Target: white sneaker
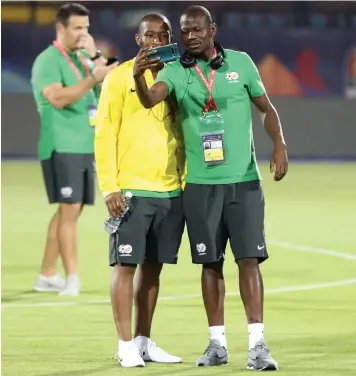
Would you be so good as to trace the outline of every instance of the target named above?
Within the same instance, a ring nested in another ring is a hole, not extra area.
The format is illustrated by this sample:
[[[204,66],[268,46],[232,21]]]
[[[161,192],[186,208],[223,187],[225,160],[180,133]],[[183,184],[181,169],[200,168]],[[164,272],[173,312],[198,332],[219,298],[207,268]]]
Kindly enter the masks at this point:
[[[119,345],[118,359],[119,364],[123,367],[145,367],[145,363],[133,341],[129,342],[131,343],[126,343],[124,347]]]
[[[58,294],[61,296],[78,296],[80,291],[81,286],[80,281],[77,275],[75,274],[71,274],[67,277],[64,289]]]
[[[34,290],[38,292],[45,292],[62,291],[65,285],[65,280],[62,278],[57,274],[50,277],[48,277],[41,275],[38,276],[33,287]]]
[[[143,360],[148,362],[167,363],[181,363],[182,359],[180,357],[174,356],[168,353],[156,345],[153,341],[149,339],[147,345],[143,349],[139,350],[141,352]]]

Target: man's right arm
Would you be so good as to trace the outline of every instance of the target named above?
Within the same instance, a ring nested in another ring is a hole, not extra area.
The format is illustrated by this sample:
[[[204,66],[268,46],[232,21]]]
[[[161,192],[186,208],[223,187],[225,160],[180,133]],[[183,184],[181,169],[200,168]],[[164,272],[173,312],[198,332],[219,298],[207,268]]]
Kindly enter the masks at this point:
[[[118,136],[121,125],[122,114],[125,97],[125,85],[124,78],[119,72],[115,71],[106,77],[103,83],[99,101],[95,127],[95,155],[96,165],[99,187],[104,197],[119,190],[117,182],[117,175],[118,171],[117,164],[117,146]]]
[[[34,88],[44,96],[51,105],[58,109],[62,109],[66,106],[80,100],[85,94],[88,91],[95,86],[96,82],[95,78],[91,76],[85,79],[80,81],[75,85],[67,87],[63,87],[63,79],[60,66],[58,59],[53,58],[51,55],[41,55],[35,62],[32,71],[32,84]]]
[[[50,104],[58,109],[62,109],[67,106],[80,100],[88,91],[94,87],[97,82],[94,76],[90,76],[85,79],[78,82],[78,84],[66,87],[65,87],[60,83],[54,83],[43,89],[42,93],[47,100]]]
[[[58,59],[55,59],[51,56],[41,56],[34,64],[32,72],[32,84],[47,100],[51,105],[58,109],[62,109],[67,106],[80,100],[88,91],[94,87],[97,82],[101,82],[109,71],[116,67],[117,63],[110,66],[103,66],[94,69],[93,74],[74,85],[66,87],[63,86],[63,80]]]
[[[103,83],[98,108],[95,127],[95,158],[99,187],[105,200],[110,216],[115,217],[119,217],[124,211],[124,205],[123,198],[117,180],[118,168],[117,163],[118,141],[118,137],[121,125],[126,90],[125,81],[125,77],[116,70],[107,76]]]

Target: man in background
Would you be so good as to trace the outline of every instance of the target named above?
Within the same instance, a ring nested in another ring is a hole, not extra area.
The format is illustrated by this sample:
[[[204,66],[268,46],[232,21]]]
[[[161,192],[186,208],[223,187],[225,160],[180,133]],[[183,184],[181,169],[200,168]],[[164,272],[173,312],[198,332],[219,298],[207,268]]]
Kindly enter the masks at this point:
[[[205,352],[196,362],[196,366],[213,366],[228,363],[228,351],[224,318],[225,285],[223,271],[226,247],[228,239],[239,270],[239,286],[248,324],[249,341],[248,368],[258,370],[278,370],[278,364],[271,356],[264,338],[263,309],[263,284],[259,264],[268,258],[264,229],[264,199],[252,136],[251,100],[261,113],[265,129],[273,141],[273,151],[270,164],[272,173],[275,169],[274,181],[280,181],[288,171],[288,160],[282,128],[277,112],[268,97],[257,69],[251,58],[246,53],[224,49],[214,41],[217,29],[208,10],[199,6],[191,6],[185,11],[180,20],[182,40],[186,50],[180,61],[176,61],[160,72],[153,86],[147,85],[145,70],[154,68],[157,61],[149,58],[151,52],[141,51],[135,61],[134,74],[136,91],[144,108],[152,108],[166,99],[168,95],[173,95],[179,104],[182,120],[187,159],[187,172],[183,203],[193,262],[202,265],[202,293],[209,326],[210,340]]]
[[[156,345],[151,339],[151,326],[159,291],[160,276],[163,264],[176,264],[184,226],[181,193],[181,175],[184,169],[185,158],[181,136],[180,124],[172,103],[163,102],[148,111],[141,105],[136,93],[133,77],[134,58],[122,64],[111,72],[104,81],[99,103],[96,127],[95,155],[99,185],[106,202],[110,216],[119,217],[123,212],[123,194],[129,191],[133,194],[131,210],[126,214],[117,231],[110,235],[109,258],[110,264],[113,268],[110,292],[114,319],[119,339],[118,344],[119,363],[124,367],[144,367],[146,361],[165,363],[180,363],[181,358],[169,354]],[[142,48],[153,48],[169,44],[172,36],[172,29],[169,21],[163,15],[155,13],[147,15],[141,20],[135,42]],[[145,74],[148,84],[152,85],[160,67],[156,67]],[[133,299],[135,304],[135,327],[133,336],[131,329]],[[134,275],[139,264],[138,272],[135,289],[133,285]]]
[[[98,83],[102,82],[107,73],[117,65],[106,66],[106,61],[96,49],[94,41],[88,32],[89,24],[89,11],[79,3],[64,4],[58,11],[56,19],[56,40],[36,57],[32,70],[32,85],[35,100],[41,121],[41,128],[38,149],[49,202],[60,204],[51,220],[48,229],[45,251],[40,272],[34,286],[35,291],[59,291],[61,295],[79,295],[80,283],[77,273],[77,221],[85,204],[93,205],[95,192],[94,135],[93,119],[96,115],[97,100],[99,93]],[[61,255],[66,275],[65,281],[56,272],[56,265],[59,254]]]

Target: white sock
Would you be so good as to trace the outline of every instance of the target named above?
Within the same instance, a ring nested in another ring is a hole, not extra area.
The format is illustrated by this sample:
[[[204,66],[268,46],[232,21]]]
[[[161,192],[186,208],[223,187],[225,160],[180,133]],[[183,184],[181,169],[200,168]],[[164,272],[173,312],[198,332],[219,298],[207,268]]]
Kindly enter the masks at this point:
[[[135,345],[133,340],[127,341],[119,340],[118,343],[119,351],[121,352],[125,352],[133,348]]]
[[[225,326],[211,326],[213,327],[209,327],[210,337],[211,340],[215,339],[215,340],[219,341],[220,345],[226,348],[227,350],[227,342],[225,332]]]
[[[50,280],[54,277],[56,277],[56,274],[50,275],[52,276],[47,276],[40,274],[39,275],[40,279],[42,279],[46,281]]]
[[[141,350],[147,347],[148,344],[150,339],[148,337],[142,336],[136,336],[133,341],[138,349]]]
[[[249,341],[249,349],[254,348],[258,341],[264,341],[264,324],[262,323],[253,323],[255,324],[250,324],[248,325]]]

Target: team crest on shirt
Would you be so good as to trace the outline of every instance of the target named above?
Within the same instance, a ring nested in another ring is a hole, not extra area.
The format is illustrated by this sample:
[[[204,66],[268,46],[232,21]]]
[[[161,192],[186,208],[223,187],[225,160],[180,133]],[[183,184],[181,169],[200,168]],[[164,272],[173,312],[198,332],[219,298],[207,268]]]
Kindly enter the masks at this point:
[[[229,72],[225,74],[225,77],[227,81],[232,82],[238,82],[239,74],[236,72]]]

